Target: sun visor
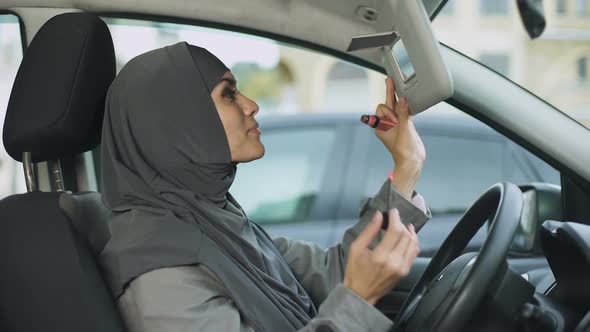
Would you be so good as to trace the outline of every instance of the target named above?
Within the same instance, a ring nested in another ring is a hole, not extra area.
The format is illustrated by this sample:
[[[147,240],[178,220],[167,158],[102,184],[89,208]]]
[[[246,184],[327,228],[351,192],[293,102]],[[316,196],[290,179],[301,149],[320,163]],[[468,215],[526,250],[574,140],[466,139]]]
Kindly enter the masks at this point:
[[[454,91],[452,77],[442,57],[439,44],[433,33],[430,20],[421,1],[389,0],[394,24],[389,31],[368,35],[353,37],[347,51],[353,51],[372,48],[381,53],[383,64],[388,76],[394,79],[398,97],[406,97],[412,114],[417,114],[452,96]]]

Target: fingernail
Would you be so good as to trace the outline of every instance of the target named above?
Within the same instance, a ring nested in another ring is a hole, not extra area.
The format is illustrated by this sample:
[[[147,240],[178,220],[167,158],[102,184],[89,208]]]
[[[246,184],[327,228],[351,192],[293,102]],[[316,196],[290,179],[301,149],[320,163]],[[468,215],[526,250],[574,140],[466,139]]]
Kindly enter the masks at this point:
[[[375,223],[376,223],[378,219],[374,218],[378,215],[377,214],[381,213],[380,211],[376,211],[373,217],[373,218],[372,222]]]

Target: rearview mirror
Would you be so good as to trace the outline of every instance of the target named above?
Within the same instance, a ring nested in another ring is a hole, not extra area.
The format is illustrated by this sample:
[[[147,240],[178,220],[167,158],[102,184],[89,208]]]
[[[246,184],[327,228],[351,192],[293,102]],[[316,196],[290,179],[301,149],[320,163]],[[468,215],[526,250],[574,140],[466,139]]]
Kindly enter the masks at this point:
[[[543,32],[546,26],[546,22],[544,14],[543,1],[541,0],[517,0],[517,6],[519,10],[522,21],[525,28],[531,39],[534,39],[540,36]]]
[[[533,184],[522,185],[518,187],[523,191],[524,204],[523,209],[518,227],[509,251],[512,256],[537,256],[542,255],[540,236],[541,225],[547,220],[562,220],[561,191],[560,187],[555,185],[544,183],[531,183]]]

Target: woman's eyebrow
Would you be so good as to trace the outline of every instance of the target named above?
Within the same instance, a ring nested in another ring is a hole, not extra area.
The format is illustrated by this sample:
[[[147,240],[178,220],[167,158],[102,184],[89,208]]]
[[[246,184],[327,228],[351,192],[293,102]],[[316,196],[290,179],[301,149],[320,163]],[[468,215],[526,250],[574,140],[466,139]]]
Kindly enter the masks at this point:
[[[219,84],[225,81],[226,82],[231,86],[229,87],[236,87],[237,83],[238,82],[234,79],[232,78],[228,78],[224,77],[220,79],[218,83]]]

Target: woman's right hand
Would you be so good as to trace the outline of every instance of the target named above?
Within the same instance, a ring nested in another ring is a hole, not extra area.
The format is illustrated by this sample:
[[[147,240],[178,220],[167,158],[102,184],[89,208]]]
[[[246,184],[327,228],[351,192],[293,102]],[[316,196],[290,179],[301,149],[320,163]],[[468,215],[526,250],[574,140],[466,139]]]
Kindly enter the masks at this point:
[[[360,235],[351,243],[347,261],[343,284],[370,303],[374,305],[378,300],[393,289],[398,283],[401,278],[407,276],[414,261],[419,252],[419,246],[417,236],[412,225],[407,228],[402,223],[397,210],[393,209],[389,211],[389,225],[379,244],[372,250],[368,247],[380,231],[383,220],[382,214],[378,211]]]

